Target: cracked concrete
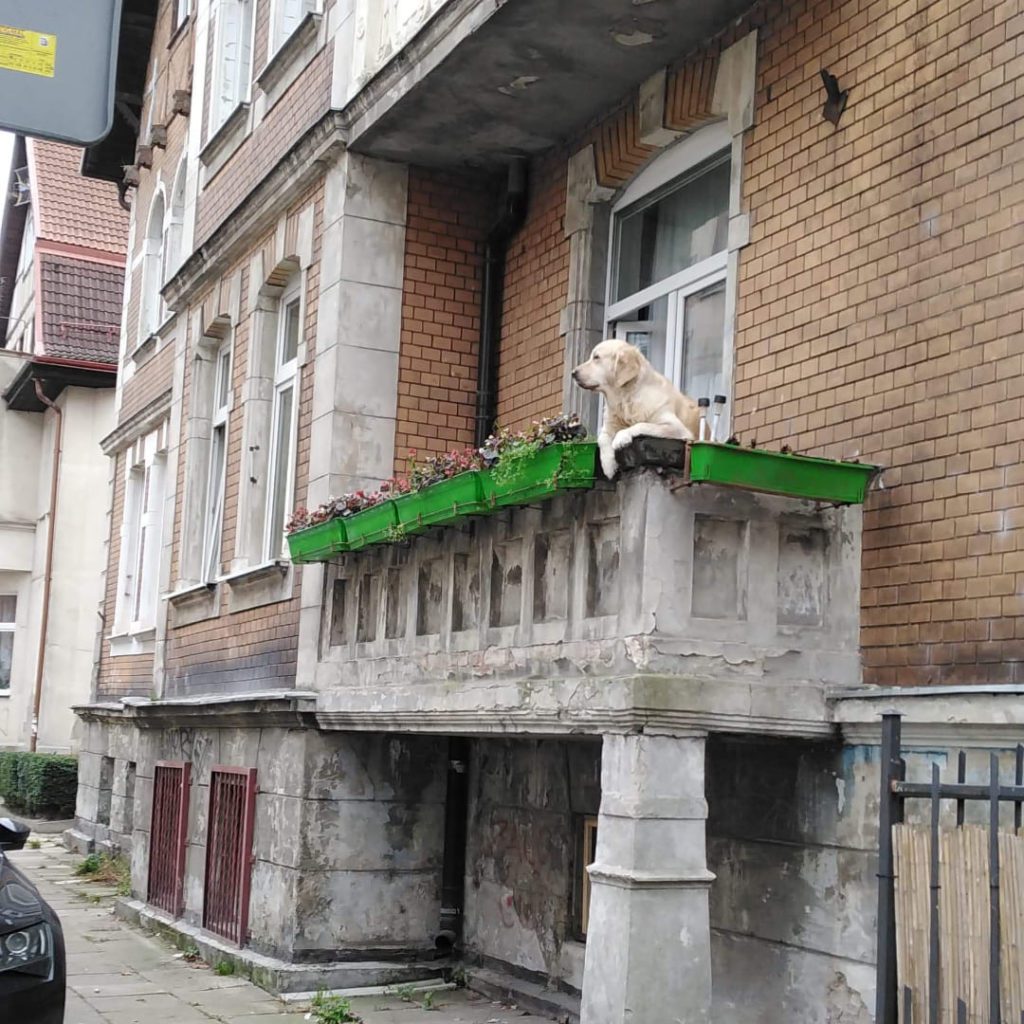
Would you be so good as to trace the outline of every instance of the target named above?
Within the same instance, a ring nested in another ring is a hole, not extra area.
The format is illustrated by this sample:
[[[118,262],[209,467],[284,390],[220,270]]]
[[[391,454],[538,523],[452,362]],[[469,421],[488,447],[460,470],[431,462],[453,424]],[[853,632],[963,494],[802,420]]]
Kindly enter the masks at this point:
[[[65,1024],[151,1024],[158,1019],[173,1024],[298,1024],[305,1021],[309,1006],[301,1000],[285,1003],[241,978],[220,976],[206,964],[187,962],[178,950],[118,921],[112,914],[114,889],[77,878],[73,872],[80,858],[63,850],[56,838],[40,837],[40,847],[10,854],[12,861],[29,875],[62,919],[67,949],[68,981]],[[409,993],[352,996],[352,1010],[367,1024],[540,1024],[541,1019],[465,991],[444,989],[427,996]]]

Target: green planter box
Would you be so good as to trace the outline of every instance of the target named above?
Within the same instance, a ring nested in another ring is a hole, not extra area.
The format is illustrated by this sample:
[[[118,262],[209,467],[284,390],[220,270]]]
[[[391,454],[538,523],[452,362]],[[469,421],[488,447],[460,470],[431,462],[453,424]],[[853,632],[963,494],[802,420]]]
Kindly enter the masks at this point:
[[[348,550],[359,550],[370,545],[387,541],[393,537],[398,528],[398,518],[395,500],[387,499],[379,504],[343,519],[347,536]]]
[[[420,533],[430,527],[450,523],[464,516],[484,514],[493,508],[493,499],[489,500],[487,494],[492,489],[484,482],[490,475],[479,471],[467,471],[449,479],[432,484],[417,492],[407,494],[395,499],[399,525],[406,534]]]
[[[300,564],[322,561],[348,550],[347,534],[345,525],[348,520],[337,518],[320,524],[297,531],[288,535],[288,543],[292,562]]]
[[[703,442],[695,442],[691,444],[690,465],[690,480],[697,482],[705,482],[800,498],[824,501],[839,504],[863,503],[869,484],[880,468],[868,464],[852,463]]]
[[[535,456],[516,465],[512,475],[493,477],[494,501],[497,506],[510,506],[526,504],[549,497],[562,490],[593,487],[598,446],[593,442],[569,442],[550,445],[537,452]]]

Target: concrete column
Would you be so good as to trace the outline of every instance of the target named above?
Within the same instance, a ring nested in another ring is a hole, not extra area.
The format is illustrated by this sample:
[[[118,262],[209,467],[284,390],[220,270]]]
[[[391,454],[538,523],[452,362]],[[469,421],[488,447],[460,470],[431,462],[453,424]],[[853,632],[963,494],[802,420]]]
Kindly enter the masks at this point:
[[[624,1024],[628,1022],[669,1022],[691,1024],[709,1021],[711,998],[709,887],[715,876],[707,870],[705,846],[704,736],[696,735],[605,735],[602,754],[602,786],[596,861],[590,868],[591,891],[582,1001],[581,1024]]]

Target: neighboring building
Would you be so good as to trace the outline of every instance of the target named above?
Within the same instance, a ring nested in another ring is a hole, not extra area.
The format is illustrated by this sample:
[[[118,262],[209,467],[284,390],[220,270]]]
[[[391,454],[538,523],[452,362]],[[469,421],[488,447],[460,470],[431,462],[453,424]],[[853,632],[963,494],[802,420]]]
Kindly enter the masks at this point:
[[[81,150],[20,137],[15,138],[0,240],[0,321],[4,325],[0,364],[0,747],[68,752],[76,720],[71,706],[89,698],[91,688],[107,528],[105,494],[108,469],[98,444],[113,424],[128,217],[117,205],[114,188],[80,177]]]
[[[940,755],[956,744],[1003,751],[1020,737],[1022,522],[1020,406],[1022,373],[1020,23],[1009,5],[980,0],[929,7],[816,0],[785,4],[507,0],[208,0],[153,4],[126,4],[118,92],[141,98],[137,150],[129,116],[84,158],[86,173],[134,187],[116,426],[103,442],[111,463],[111,530],[95,691],[84,720],[76,844],[131,849],[134,910],[241,961],[268,987],[297,990],[387,982],[440,970],[453,940],[480,984],[538,994],[584,1021],[868,1022],[874,1002],[879,706],[908,711],[907,743]],[[744,441],[887,466],[863,516],[747,494],[678,490],[646,472],[552,503],[322,566],[291,565],[282,532],[291,509],[388,478],[406,455],[470,444],[496,420],[514,428],[563,409],[597,415],[568,372],[604,334],[632,338],[689,392],[728,395],[730,427]],[[849,97],[824,109],[823,66]],[[901,693],[862,686],[922,684]]]

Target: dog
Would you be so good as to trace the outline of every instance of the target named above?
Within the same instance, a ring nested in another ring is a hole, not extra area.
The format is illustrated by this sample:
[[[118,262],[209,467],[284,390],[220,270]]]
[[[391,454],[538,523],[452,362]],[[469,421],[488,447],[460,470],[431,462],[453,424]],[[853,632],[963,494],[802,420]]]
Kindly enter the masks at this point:
[[[656,371],[636,347],[622,340],[608,339],[595,346],[589,359],[572,370],[572,379],[582,388],[599,392],[605,398],[605,414],[598,441],[602,469],[609,480],[617,474],[616,451],[629,445],[637,435],[692,440],[696,440],[699,421],[699,407],[695,401],[678,390],[661,374]]]

